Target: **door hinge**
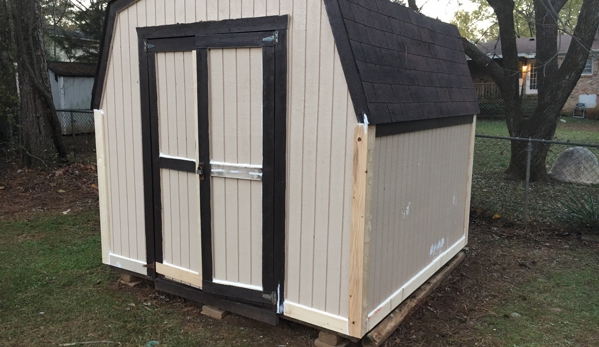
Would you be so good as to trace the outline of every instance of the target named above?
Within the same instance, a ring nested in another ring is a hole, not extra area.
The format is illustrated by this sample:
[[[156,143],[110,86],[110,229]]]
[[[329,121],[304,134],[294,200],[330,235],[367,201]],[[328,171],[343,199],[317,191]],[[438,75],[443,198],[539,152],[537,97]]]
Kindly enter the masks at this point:
[[[147,264],[145,265],[142,266],[149,269],[155,269],[155,264]]]
[[[276,305],[278,301],[278,299],[277,292],[271,292],[270,294],[266,293],[263,293],[263,298],[266,299],[270,300],[273,304],[274,305]]]
[[[151,49],[155,47],[155,45],[153,44],[149,44],[146,40],[144,43],[146,53],[149,49]]]
[[[279,43],[278,42],[278,31],[277,31],[271,36],[263,38],[263,42],[269,43],[271,42],[275,44]]]

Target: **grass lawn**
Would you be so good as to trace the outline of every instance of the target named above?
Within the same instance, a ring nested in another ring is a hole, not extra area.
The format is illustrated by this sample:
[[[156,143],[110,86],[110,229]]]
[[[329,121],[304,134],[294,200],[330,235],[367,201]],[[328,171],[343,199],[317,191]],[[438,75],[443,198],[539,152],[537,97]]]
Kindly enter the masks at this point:
[[[599,120],[580,119],[571,117],[561,117],[558,125],[554,139],[555,141],[574,142],[582,143],[599,144]],[[477,134],[481,134],[497,136],[509,136],[505,120],[493,120],[479,119],[477,122]]]
[[[175,297],[157,293],[148,286],[131,289],[117,284],[118,274],[101,263],[99,224],[97,212],[89,211],[75,214],[44,214],[13,221],[0,220],[0,335],[0,346],[56,346],[63,343],[91,341],[110,341],[119,342],[124,346],[144,346],[151,341],[159,341],[161,346],[304,346],[312,338],[313,330],[293,325],[285,325],[275,328],[243,318],[232,316],[222,321],[216,321],[200,315],[198,306]]]

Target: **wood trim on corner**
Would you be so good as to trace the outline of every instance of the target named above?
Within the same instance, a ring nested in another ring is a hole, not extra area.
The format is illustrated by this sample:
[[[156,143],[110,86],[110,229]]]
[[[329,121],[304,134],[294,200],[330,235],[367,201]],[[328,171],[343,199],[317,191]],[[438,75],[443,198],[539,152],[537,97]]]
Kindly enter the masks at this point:
[[[111,245],[110,236],[110,216],[108,211],[109,207],[109,203],[108,180],[106,164],[105,130],[104,114],[103,110],[94,110],[94,116],[96,147],[98,186],[99,203],[100,215],[101,242],[102,254],[102,262],[105,264],[109,264],[110,245]]]
[[[369,110],[364,89],[349,38],[341,10],[339,6],[338,0],[324,0],[326,9],[341,63],[348,86],[358,123],[364,123],[364,115],[369,115]]]
[[[422,131],[440,128],[469,124],[473,123],[475,116],[471,115],[465,115],[467,116],[462,116],[441,118],[410,121],[406,122],[383,124],[377,125],[377,137],[382,137],[403,134],[413,132]]]
[[[372,218],[371,213],[373,174],[373,161],[376,139],[376,126],[372,125],[357,124],[354,131],[353,181],[352,188],[352,200],[350,246],[350,267],[348,324],[349,336],[360,338],[367,332],[366,328],[367,320],[368,275],[369,244]]]
[[[100,44],[99,59],[96,71],[95,79],[92,92],[92,96],[91,109],[99,109],[103,92],[106,77],[107,67],[113,40],[116,18],[119,12],[139,1],[140,0],[112,0],[107,6],[103,29],[102,40]]]
[[[472,187],[473,171],[473,165],[474,149],[476,137],[476,126],[477,118],[478,117],[474,116],[471,128],[470,135],[470,142],[468,158],[468,171],[467,176],[468,182],[467,182],[465,207],[464,226],[464,236],[468,239],[469,224],[470,212],[470,207]]]

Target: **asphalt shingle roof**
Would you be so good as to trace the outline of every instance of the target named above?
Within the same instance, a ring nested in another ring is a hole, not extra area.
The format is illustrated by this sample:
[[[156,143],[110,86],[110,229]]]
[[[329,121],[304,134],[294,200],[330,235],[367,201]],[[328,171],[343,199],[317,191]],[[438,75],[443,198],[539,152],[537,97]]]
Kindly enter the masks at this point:
[[[356,111],[367,115],[370,124],[380,124],[478,114],[479,110],[477,100],[458,29],[454,26],[425,16],[388,0],[335,0],[339,6],[340,12],[335,13],[334,4],[329,3],[327,8],[348,81],[353,81],[349,74],[358,74],[360,85],[349,84]],[[349,41],[349,52],[343,50],[343,40]],[[345,26],[345,30],[336,29],[340,22]],[[340,14],[343,21],[334,18]]]

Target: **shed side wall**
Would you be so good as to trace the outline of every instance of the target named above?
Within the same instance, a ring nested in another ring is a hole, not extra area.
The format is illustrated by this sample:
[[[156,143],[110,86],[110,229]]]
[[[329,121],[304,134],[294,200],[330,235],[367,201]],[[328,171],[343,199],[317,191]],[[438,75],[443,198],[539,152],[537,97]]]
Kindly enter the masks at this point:
[[[370,313],[369,330],[420,285],[405,285],[426,273],[429,277],[431,263],[437,269],[450,259],[466,243],[467,231],[466,211],[469,207],[470,151],[473,124],[462,125],[377,138],[374,157],[375,166],[373,189],[371,244],[370,248],[368,309]]]
[[[59,108],[61,109],[78,110],[84,110],[89,109],[91,101],[94,78],[92,77],[62,77],[63,79],[62,93],[64,94],[64,99]]]
[[[325,9],[322,0],[210,0],[144,0],[129,7],[118,15],[108,69],[105,91],[101,106],[106,115],[107,133],[108,179],[110,183],[111,251],[124,257],[146,262],[145,246],[143,197],[141,123],[139,92],[139,69],[136,27],[274,15],[290,15],[289,35],[287,146],[287,255],[285,300],[300,309],[305,307],[337,317],[347,317],[348,295],[349,240],[351,201],[353,130],[357,122]]]

